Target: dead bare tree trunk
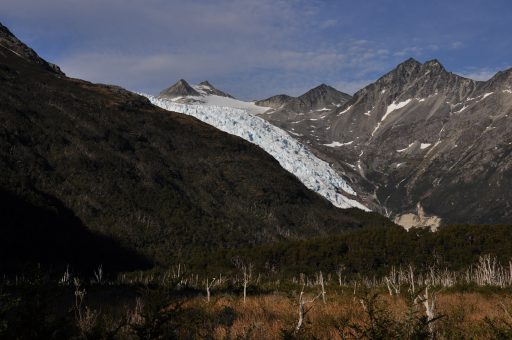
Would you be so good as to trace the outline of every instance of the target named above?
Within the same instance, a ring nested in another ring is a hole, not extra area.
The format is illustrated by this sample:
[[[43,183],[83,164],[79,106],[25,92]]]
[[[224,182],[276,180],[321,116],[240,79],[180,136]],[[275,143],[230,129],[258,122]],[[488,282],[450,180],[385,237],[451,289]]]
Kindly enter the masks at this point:
[[[295,328],[295,333],[299,332],[303,326],[304,321],[307,314],[313,307],[313,306],[306,308],[306,304],[312,304],[322,295],[321,291],[317,296],[312,299],[308,301],[304,300],[304,293],[305,283],[302,288],[301,292],[299,296],[299,316],[297,325]]]
[[[429,288],[428,284],[425,288],[425,292],[422,296],[420,295],[415,299],[415,303],[421,303],[424,305],[427,318],[430,336],[433,340],[435,337],[435,329],[434,322],[436,317],[435,313],[436,305],[436,297],[435,293],[429,294]]]
[[[322,291],[321,292],[322,298],[324,305],[326,302],[326,300],[325,295],[326,295],[324,283],[323,275],[321,271],[320,270],[319,278]]]
[[[214,283],[216,279],[214,277],[210,283],[208,277],[206,280],[206,289],[207,297],[207,301],[210,302],[210,297],[211,295],[210,290]]]
[[[391,297],[393,294],[393,292],[391,288],[391,284],[389,279],[390,278],[386,277],[385,278],[386,285],[390,295]]]
[[[246,299],[247,286],[249,281],[249,276],[247,272],[247,268],[248,267],[244,266],[243,281],[243,301],[245,305]]]
[[[336,271],[336,273],[338,278],[338,282],[340,287],[342,286],[342,274],[344,270],[344,265],[339,265]]]
[[[412,294],[416,293],[415,292],[415,285],[414,270],[412,266],[413,265],[409,265],[409,279],[411,286]]]

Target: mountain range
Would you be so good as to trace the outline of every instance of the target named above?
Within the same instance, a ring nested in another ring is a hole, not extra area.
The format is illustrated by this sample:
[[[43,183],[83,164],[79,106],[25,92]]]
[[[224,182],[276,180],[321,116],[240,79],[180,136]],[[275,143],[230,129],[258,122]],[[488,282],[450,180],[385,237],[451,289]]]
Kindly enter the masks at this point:
[[[279,95],[250,103],[249,113],[255,114],[287,132],[301,142],[319,158],[329,163],[357,193],[359,202],[373,210],[388,216],[404,227],[425,226],[435,229],[444,224],[457,223],[509,223],[511,219],[510,205],[512,198],[509,192],[512,162],[510,155],[512,148],[511,126],[509,120],[512,113],[512,69],[500,72],[487,81],[476,81],[448,72],[437,59],[423,63],[410,58],[377,80],[351,96],[323,84],[298,97]],[[161,92],[160,97],[175,100]],[[252,105],[260,106],[263,110],[255,110]]]
[[[294,119],[282,119],[279,112],[270,112],[261,116],[278,124],[309,145],[319,157],[335,164],[339,171],[349,176],[355,189],[372,201],[368,206],[395,219],[399,223],[407,227],[418,225],[436,227],[444,223],[510,223],[512,195],[508,189],[512,183],[512,141],[510,116],[512,112],[512,69],[500,72],[487,81],[476,81],[448,72],[437,59],[421,63],[413,59],[408,59],[375,82],[358,91],[349,101],[327,113],[308,120],[297,114]]]

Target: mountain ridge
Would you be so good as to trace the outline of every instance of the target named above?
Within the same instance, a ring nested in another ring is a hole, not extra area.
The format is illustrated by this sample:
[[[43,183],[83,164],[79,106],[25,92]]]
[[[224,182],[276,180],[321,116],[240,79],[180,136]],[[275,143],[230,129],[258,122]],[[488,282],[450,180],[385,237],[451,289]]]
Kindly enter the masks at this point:
[[[60,76],[66,76],[57,65],[48,62],[40,57],[35,51],[19,41],[9,29],[5,26],[0,23],[0,39],[2,47],[7,49],[25,59],[29,61],[35,62],[43,67],[47,70]]]
[[[332,108],[337,105],[341,105],[352,98],[351,96],[325,84],[321,84],[296,97],[289,96],[283,94],[256,101],[255,104],[262,106],[270,106],[275,110],[271,112],[266,113],[272,115],[277,115],[286,111],[291,111],[308,112],[323,109]],[[272,105],[267,105],[269,103]]]
[[[449,72],[436,58],[423,63],[411,58],[401,63],[373,83],[356,92],[352,98],[341,106],[313,119],[304,119],[292,114],[288,117],[262,117],[292,133],[314,150],[319,157],[327,161],[351,178],[354,189],[375,203],[370,208],[392,217],[409,227],[413,225],[428,225],[434,228],[446,223],[508,223],[511,219],[506,202],[512,199],[500,186],[509,182],[509,173],[512,161],[509,156],[510,124],[507,119],[512,112],[512,70],[501,71],[487,81],[476,81]],[[443,204],[446,198],[450,204]]]

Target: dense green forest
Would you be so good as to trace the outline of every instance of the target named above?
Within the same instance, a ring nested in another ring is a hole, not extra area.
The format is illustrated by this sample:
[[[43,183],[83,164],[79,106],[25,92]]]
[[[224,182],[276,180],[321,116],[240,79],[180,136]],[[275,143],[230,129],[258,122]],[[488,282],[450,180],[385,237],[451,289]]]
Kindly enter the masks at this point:
[[[292,275],[299,273],[313,273],[321,270],[332,273],[342,265],[347,275],[355,274],[381,276],[388,273],[392,266],[407,266],[412,264],[419,270],[424,270],[432,266],[454,270],[460,270],[476,262],[481,255],[488,254],[496,256],[499,261],[505,264],[512,259],[512,226],[508,225],[452,225],[440,228],[436,233],[426,229],[413,229],[407,231],[399,227],[385,227],[365,228],[340,235],[300,241],[281,242],[257,247],[241,249],[226,249],[204,257],[202,253],[197,253],[187,261],[182,261],[198,268],[210,268],[213,272],[232,267],[234,262],[240,259],[246,263],[251,263],[261,271],[274,271]]]

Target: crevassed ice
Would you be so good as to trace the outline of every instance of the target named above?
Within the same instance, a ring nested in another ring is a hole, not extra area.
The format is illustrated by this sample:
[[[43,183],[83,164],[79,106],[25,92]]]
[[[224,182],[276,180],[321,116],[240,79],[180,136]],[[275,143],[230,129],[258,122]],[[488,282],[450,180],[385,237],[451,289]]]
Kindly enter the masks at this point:
[[[344,196],[341,192],[356,196],[356,192],[348,185],[346,181],[331,168],[328,163],[317,158],[302,144],[293,138],[283,130],[272,125],[263,119],[249,113],[245,110],[227,107],[182,104],[159,98],[150,95],[142,94],[146,97],[155,105],[169,111],[178,112],[193,116],[206,123],[226,132],[240,137],[259,146],[276,159],[284,169],[295,175],[305,186],[326,198],[334,205],[341,208],[349,208],[353,207],[368,211],[369,209],[357,201]]]

